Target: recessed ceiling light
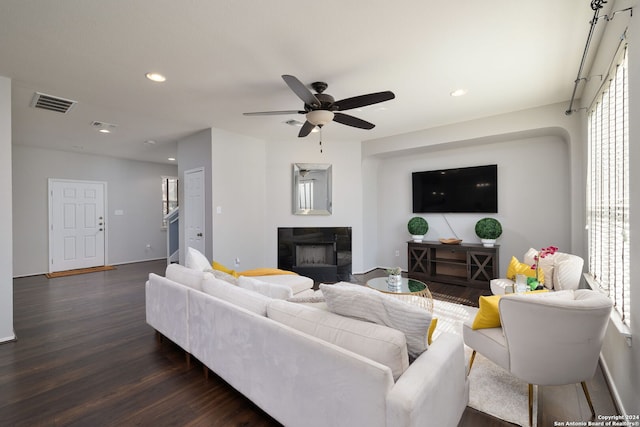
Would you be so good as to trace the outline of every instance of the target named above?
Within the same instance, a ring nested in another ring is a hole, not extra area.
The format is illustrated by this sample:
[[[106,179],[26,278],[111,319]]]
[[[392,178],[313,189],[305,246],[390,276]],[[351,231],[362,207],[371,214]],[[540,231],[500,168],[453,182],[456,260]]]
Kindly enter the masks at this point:
[[[144,143],[144,144],[149,145],[155,145],[156,143],[156,141],[152,140],[146,140]]]
[[[174,157],[170,157],[166,160],[171,161],[176,161],[176,159]]]
[[[98,131],[98,132],[105,133],[109,133],[117,127],[117,125],[104,122],[96,121],[92,121],[90,125]]]
[[[152,72],[146,73],[146,78],[152,81],[157,82],[162,82],[166,81],[166,77],[163,75],[158,73]]]
[[[459,89],[452,91],[450,94],[451,96],[456,97],[462,96],[466,94],[467,92],[467,90],[463,89]]]

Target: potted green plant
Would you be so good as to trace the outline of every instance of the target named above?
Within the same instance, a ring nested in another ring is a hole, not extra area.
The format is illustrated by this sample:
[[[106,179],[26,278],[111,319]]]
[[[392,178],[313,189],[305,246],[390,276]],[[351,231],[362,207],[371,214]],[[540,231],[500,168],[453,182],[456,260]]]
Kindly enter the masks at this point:
[[[481,241],[485,247],[493,247],[497,238],[501,236],[502,232],[502,228],[500,222],[496,219],[487,217],[481,219],[476,223],[475,228],[476,235],[481,239]]]
[[[407,226],[408,230],[412,237],[413,241],[419,242],[423,240],[424,236],[428,231],[429,227],[427,222],[424,218],[420,217],[412,217],[408,222]]]

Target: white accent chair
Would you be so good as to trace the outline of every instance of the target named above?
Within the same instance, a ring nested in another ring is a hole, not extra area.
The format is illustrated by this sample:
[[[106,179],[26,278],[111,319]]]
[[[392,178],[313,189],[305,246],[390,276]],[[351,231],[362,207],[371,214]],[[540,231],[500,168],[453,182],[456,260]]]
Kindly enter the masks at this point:
[[[584,260],[579,256],[567,253],[557,252],[553,255],[548,256],[541,260],[540,267],[544,273],[545,280],[544,287],[550,290],[575,290],[579,288],[581,278],[583,271]],[[491,290],[494,295],[503,295],[513,289],[515,282],[507,278],[499,278],[490,280],[490,286]],[[522,262],[531,265],[535,263],[534,257],[538,252],[535,248],[530,248],[524,255]]]
[[[580,382],[593,416],[595,412],[587,388],[586,381],[591,379],[595,373],[612,306],[611,299],[597,291],[582,289],[574,291],[536,294],[515,294],[500,298],[499,307],[502,327],[472,330],[473,318],[463,325],[463,336],[465,344],[473,349],[469,365],[470,372],[477,351],[518,378],[529,383],[529,421],[532,425],[533,384],[540,386],[573,384]]]

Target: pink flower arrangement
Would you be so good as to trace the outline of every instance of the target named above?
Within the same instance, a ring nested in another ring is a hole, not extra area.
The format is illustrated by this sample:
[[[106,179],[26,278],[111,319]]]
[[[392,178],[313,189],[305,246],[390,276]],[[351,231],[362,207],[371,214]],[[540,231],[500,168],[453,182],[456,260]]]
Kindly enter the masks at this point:
[[[534,263],[531,267],[531,269],[535,270],[536,274],[536,281],[539,282],[538,277],[538,269],[541,258],[542,259],[546,257],[554,254],[558,251],[558,247],[552,246],[548,246],[550,247],[543,248],[539,251],[537,255],[534,256]]]

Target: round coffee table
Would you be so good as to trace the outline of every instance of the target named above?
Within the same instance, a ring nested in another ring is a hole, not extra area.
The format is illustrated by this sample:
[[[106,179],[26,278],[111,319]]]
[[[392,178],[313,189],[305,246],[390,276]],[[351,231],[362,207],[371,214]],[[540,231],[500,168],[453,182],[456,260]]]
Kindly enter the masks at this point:
[[[381,292],[393,295],[402,300],[419,306],[433,313],[433,298],[428,288],[427,284],[418,280],[404,277],[401,278],[401,283],[390,285],[387,277],[379,277],[367,280],[366,285]]]

